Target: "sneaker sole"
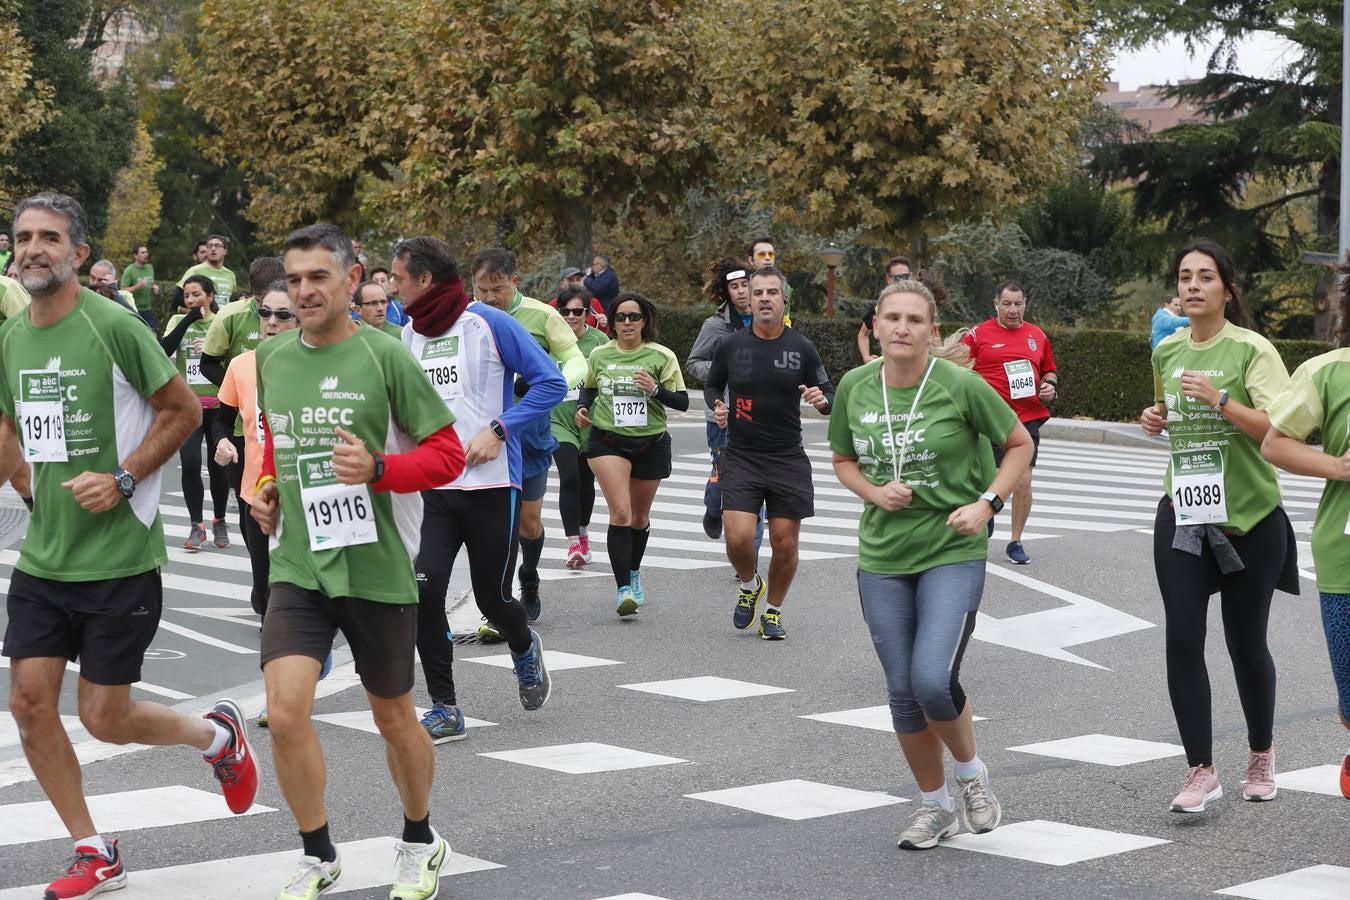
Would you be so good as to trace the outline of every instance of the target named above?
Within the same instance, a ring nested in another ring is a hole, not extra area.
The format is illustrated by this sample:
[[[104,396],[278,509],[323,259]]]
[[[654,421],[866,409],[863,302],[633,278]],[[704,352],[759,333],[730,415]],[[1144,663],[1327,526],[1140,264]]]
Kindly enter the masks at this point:
[[[927,841],[921,842],[914,842],[902,839],[897,844],[898,849],[915,850],[925,850],[937,847],[941,840],[952,837],[959,833],[960,825],[958,820]]]
[[[586,561],[580,554],[569,557],[565,564],[566,569],[574,570],[579,569],[586,565]]]
[[[617,607],[616,612],[621,617],[625,617],[634,615],[638,612],[640,604],[633,598],[625,598]]]
[[[1223,798],[1223,791],[1221,785],[1205,796],[1197,807],[1184,807],[1180,806],[1174,802],[1169,809],[1174,812],[1188,814],[1204,812],[1207,804],[1212,801]]]
[[[773,635],[765,634],[762,630],[759,635],[763,640],[770,641],[778,641],[785,640],[787,634],[777,635]]]
[[[1243,800],[1249,802],[1267,802],[1276,798],[1278,794],[1278,789],[1272,786],[1269,794],[1264,796],[1256,795],[1250,795],[1244,788],[1243,796]]]
[[[438,745],[455,742],[464,741],[467,737],[467,731],[451,736],[435,737],[431,737],[433,745]]]

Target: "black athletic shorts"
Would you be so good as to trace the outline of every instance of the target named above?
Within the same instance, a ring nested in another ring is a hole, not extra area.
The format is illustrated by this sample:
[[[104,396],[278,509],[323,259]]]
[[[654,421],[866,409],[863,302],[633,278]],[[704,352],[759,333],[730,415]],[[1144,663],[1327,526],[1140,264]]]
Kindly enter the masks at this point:
[[[95,581],[63,582],[37,577],[16,569],[12,572],[7,604],[8,622],[4,637],[3,655],[10,658],[59,657],[79,662],[81,678],[96,684],[114,686],[140,682],[143,658],[157,630],[162,610],[162,584],[158,569],[122,578]]]
[[[1043,424],[1048,421],[1047,417],[1022,423],[1029,433],[1033,442],[1033,456],[1030,466],[1035,467],[1038,458],[1040,439],[1040,430]],[[1003,458],[1003,450],[1001,446],[993,445],[994,458],[996,466],[1001,465]]]
[[[322,663],[330,652],[337,631],[342,630],[352,652],[356,670],[365,689],[376,696],[387,699],[399,697],[411,690],[414,682],[415,642],[418,604],[392,604],[351,597],[329,598],[318,592],[287,583],[272,583],[261,638],[261,662],[263,666],[272,660],[287,656],[308,656]]]
[[[719,468],[723,511],[740,511],[758,514],[762,506],[767,508],[767,517],[800,520],[814,516],[814,496],[811,464],[803,449],[789,454],[773,454],[747,453],[730,446],[723,454]]]
[[[631,478],[642,480],[660,480],[669,477],[672,471],[672,443],[668,431],[653,437],[632,437],[592,427],[586,453],[587,459],[605,456],[619,456],[629,461],[632,466]]]

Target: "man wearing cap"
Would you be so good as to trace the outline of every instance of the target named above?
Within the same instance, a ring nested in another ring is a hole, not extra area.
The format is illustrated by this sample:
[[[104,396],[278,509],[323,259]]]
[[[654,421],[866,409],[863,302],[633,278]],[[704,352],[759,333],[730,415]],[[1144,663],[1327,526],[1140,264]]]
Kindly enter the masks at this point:
[[[590,311],[587,316],[587,325],[603,331],[607,330],[608,320],[600,301],[591,295],[584,287],[584,273],[577,267],[565,267],[560,274],[559,293],[571,287],[579,288],[583,290],[589,304]],[[550,301],[550,306],[557,307],[557,298]]]

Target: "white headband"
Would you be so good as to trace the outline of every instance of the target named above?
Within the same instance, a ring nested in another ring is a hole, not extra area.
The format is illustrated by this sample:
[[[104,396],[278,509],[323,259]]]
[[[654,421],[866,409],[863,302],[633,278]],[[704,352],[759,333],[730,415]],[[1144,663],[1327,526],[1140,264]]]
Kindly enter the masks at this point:
[[[747,274],[745,270],[736,270],[725,275],[728,282],[739,279],[746,278]]]

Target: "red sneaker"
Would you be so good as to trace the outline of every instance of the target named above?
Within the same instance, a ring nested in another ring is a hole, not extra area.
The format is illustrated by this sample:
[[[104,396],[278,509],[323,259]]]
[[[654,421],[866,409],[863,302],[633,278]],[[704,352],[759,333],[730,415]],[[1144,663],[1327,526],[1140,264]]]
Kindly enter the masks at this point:
[[[214,758],[207,758],[207,762],[213,767],[215,776],[220,783],[229,809],[236,814],[246,813],[253,804],[258,789],[258,779],[255,761],[247,740],[245,719],[241,709],[232,700],[223,699],[204,717],[223,726],[231,732],[231,739],[224,749]]]
[[[126,874],[121,860],[117,840],[110,842],[111,856],[105,856],[93,847],[79,845],[65,875],[49,884],[44,895],[44,900],[84,900],[102,892],[120,889],[126,886]]]
[[[1350,799],[1350,752],[1344,758],[1340,773],[1340,787],[1343,797]]]

